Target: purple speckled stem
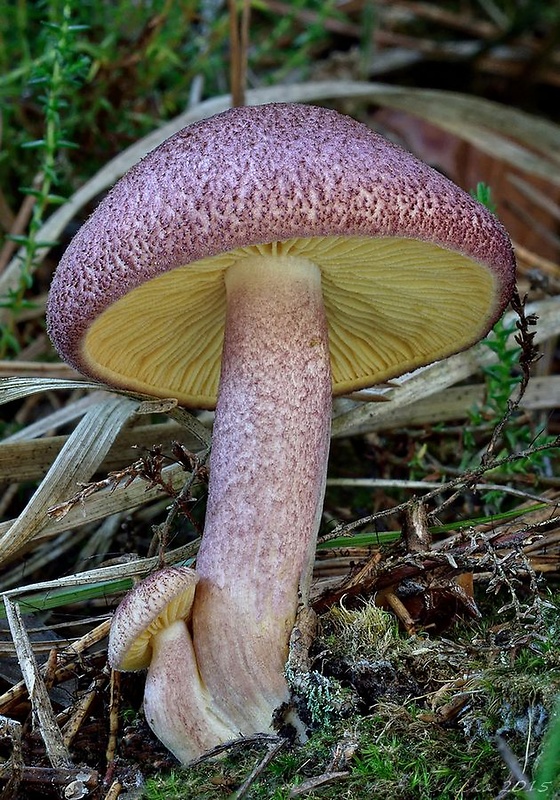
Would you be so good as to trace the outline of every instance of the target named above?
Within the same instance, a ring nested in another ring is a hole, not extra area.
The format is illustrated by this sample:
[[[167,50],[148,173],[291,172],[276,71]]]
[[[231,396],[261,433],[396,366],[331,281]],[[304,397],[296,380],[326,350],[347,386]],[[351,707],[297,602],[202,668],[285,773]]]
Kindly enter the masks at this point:
[[[319,268],[307,260],[287,257],[251,257],[234,265],[226,274],[227,316],[219,396],[214,427],[208,507],[202,544],[197,561],[198,583],[193,614],[193,640],[200,672],[206,688],[244,735],[270,730],[273,711],[290,697],[284,674],[289,639],[299,603],[307,600],[324,494],[330,435],[332,392],[328,339]]]

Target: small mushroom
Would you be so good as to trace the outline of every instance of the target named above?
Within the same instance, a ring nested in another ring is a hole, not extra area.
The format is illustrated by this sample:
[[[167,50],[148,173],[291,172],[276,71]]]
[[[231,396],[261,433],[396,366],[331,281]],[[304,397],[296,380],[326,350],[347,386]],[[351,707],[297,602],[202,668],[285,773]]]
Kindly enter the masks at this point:
[[[198,576],[194,570],[183,567],[167,567],[152,573],[127,594],[115,612],[110,631],[108,654],[110,666],[119,671],[148,670],[145,687],[144,710],[147,722],[164,745],[181,761],[188,762],[197,754],[214,747],[215,743],[237,738],[240,733],[226,721],[205,688],[199,675],[189,627]]]
[[[216,408],[206,523],[196,566],[198,578],[192,621],[194,651],[203,685],[235,728],[246,735],[271,728],[274,710],[290,699],[284,673],[290,635],[299,604],[306,606],[324,493],[329,444],[332,397],[379,383],[467,348],[484,336],[502,313],[513,290],[515,266],[510,240],[497,218],[443,176],[356,121],[327,109],[288,104],[236,108],[195,124],[172,136],[125,175],[74,238],[55,273],[48,304],[48,332],[63,358],[82,372],[113,385],[162,397],[174,397],[188,407]]]

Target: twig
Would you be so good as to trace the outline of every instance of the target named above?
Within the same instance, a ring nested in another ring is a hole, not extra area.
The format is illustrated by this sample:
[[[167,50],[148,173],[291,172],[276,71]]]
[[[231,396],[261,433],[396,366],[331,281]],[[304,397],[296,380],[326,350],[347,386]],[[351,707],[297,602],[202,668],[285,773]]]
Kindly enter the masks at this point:
[[[531,786],[531,782],[528,777],[524,772],[515,755],[505,740],[500,735],[496,735],[495,740],[496,746],[500,755],[507,766],[516,782],[516,788],[525,791],[530,790]]]
[[[327,480],[327,486],[335,486],[351,488],[374,488],[412,490],[425,489],[436,489],[440,487],[445,490],[447,483],[432,481],[393,479],[359,478],[355,479],[347,478],[333,478]],[[499,491],[512,496],[519,497],[529,500],[554,505],[555,501],[544,498],[540,495],[529,492],[525,490],[498,483],[479,482],[469,487],[473,491]],[[519,480],[523,482],[524,476],[503,475],[504,481]],[[542,478],[543,485],[554,485],[560,484],[560,479],[550,479],[550,483],[547,483],[547,478]],[[541,481],[541,476],[535,476],[535,483]],[[442,510],[440,505],[438,511]]]
[[[443,8],[438,4],[400,0],[400,2],[391,4],[392,10],[401,9],[406,10],[418,18],[439,24],[448,28],[455,29],[472,36],[477,36],[481,38],[496,38],[500,33],[500,29],[494,23],[474,18],[463,11],[458,13]]]
[[[245,104],[245,98],[249,36],[250,4],[249,0],[242,0],[241,16],[238,20],[237,4],[236,0],[228,0],[230,28],[230,84],[233,106],[241,106]]]
[[[253,784],[272,760],[274,759],[279,752],[287,746],[287,739],[282,739],[271,744],[266,754],[255,767],[250,774],[236,792],[231,796],[230,800],[241,800],[246,797],[247,793]]]
[[[7,779],[7,783],[0,795],[0,800],[9,800],[18,796],[18,792],[23,776],[25,768],[23,763],[22,750],[22,727],[20,723],[2,716],[0,719],[0,740],[9,739],[11,743],[11,755],[8,761],[0,766],[0,778]]]
[[[485,467],[492,458],[502,437],[503,430],[517,409],[525,393],[530,377],[530,368],[540,356],[534,342],[536,331],[529,330],[536,325],[537,319],[535,314],[525,315],[526,297],[522,299],[516,290],[511,300],[512,309],[519,315],[516,324],[518,332],[514,338],[521,349],[519,360],[522,375],[517,390],[516,396],[512,399],[508,400],[506,412],[493,430],[490,440],[481,459],[481,466]]]
[[[24,199],[21,205],[10,232],[10,236],[20,236],[24,233],[33,212],[33,208],[37,201],[37,197],[33,194],[29,194]],[[0,252],[0,273],[4,270],[18,245],[13,239],[6,239],[1,251]],[[40,172],[32,181],[32,189],[38,190],[43,180],[43,176]]]
[[[110,690],[109,715],[109,733],[106,751],[106,759],[108,766],[114,763],[117,745],[117,738],[119,727],[119,719],[121,688],[121,673],[111,669]]]
[[[6,614],[16,649],[18,660],[27,688],[32,705],[32,709],[40,730],[50,762],[55,769],[64,769],[72,766],[71,759],[56,721],[49,697],[44,684],[18,605],[9,598],[4,595],[4,602]]]
[[[49,377],[65,379],[77,380],[84,379],[81,375],[66,364],[60,363],[48,363],[33,361],[24,361],[0,360],[0,377]]]
[[[121,793],[123,786],[119,780],[115,780],[111,785],[106,795],[105,794],[104,800],[117,800]],[[127,794],[128,797],[128,791]]]
[[[327,772],[321,775],[309,779],[291,790],[288,796],[290,798],[300,797],[301,796],[317,789],[345,779],[350,775],[349,771],[343,771],[341,772]]]
[[[195,761],[191,762],[191,767],[212,759],[217,756],[230,751],[237,752],[251,746],[257,746],[265,744],[272,745],[276,744],[282,738],[273,734],[259,733],[253,735],[232,740],[219,745],[208,751]]]
[[[69,799],[86,797],[90,794],[89,790],[96,788],[99,784],[99,776],[96,771],[86,767],[58,768],[22,766],[21,782],[42,787],[42,788],[50,786],[54,788],[65,787],[64,797]],[[0,779],[8,778],[11,768],[11,764],[1,764],[0,769]],[[6,800],[11,800],[19,795],[6,795]],[[55,788],[56,796],[60,796]],[[3,792],[0,798],[4,800]]]
[[[82,695],[72,710],[72,716],[63,729],[63,741],[66,746],[70,747],[74,738],[77,734],[90,709],[93,702],[106,680],[106,676],[102,675],[94,679],[86,693]]]
[[[325,15],[323,7],[320,11],[315,11],[296,6],[290,2],[282,2],[282,0],[266,0],[265,7],[270,11],[278,15],[284,16],[291,15],[303,26],[309,27],[313,25],[320,26],[331,33],[336,35],[343,36],[353,39],[360,40],[362,34],[362,30],[360,26],[351,22],[348,22],[333,15]]]
[[[67,658],[71,659],[81,655],[84,651],[107,636],[110,628],[111,620],[109,619],[104,621],[59,653],[59,661]],[[22,680],[0,696],[0,709],[2,713],[6,713],[6,709],[23,698],[27,691],[26,681]],[[77,665],[75,661],[63,662],[54,670],[53,683],[62,681],[74,674]],[[40,669],[40,676],[47,669],[47,665],[43,665]]]
[[[172,445],[172,452],[177,462],[181,464],[189,476],[180,491],[175,493],[166,518],[160,525],[154,526],[154,536],[147,553],[148,557],[155,555],[157,550],[161,566],[163,566],[166,548],[172,527],[179,513],[183,513],[191,523],[199,536],[202,536],[202,529],[200,525],[190,512],[189,505],[192,501],[192,487],[195,481],[203,479],[208,483],[208,473],[205,463],[210,452],[208,448],[200,457],[185,448],[180,442],[174,441]]]
[[[550,276],[556,277],[560,277],[560,267],[557,263],[538,254],[529,249],[518,242],[514,242],[514,248],[518,261],[526,262],[529,267],[533,267],[545,273]],[[523,180],[513,175],[508,175],[508,179],[515,185],[518,185],[518,181]]]

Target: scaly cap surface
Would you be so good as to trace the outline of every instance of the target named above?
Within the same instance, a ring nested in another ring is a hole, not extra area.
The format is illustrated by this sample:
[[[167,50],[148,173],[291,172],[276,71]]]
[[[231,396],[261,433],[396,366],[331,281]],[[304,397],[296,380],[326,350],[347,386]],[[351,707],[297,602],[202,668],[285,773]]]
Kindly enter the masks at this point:
[[[187,405],[213,407],[217,391],[225,309],[224,270],[246,255],[275,253],[307,257],[322,268],[330,337],[334,392],[341,393],[371,385],[465,348],[486,334],[506,306],[514,283],[514,260],[508,235],[494,216],[446,178],[357,121],[327,109],[290,104],[235,108],[182,130],[155,149],[121,179],[72,241],[55,273],[48,304],[48,331],[61,356],[80,371],[115,385],[162,396],[175,396]]]

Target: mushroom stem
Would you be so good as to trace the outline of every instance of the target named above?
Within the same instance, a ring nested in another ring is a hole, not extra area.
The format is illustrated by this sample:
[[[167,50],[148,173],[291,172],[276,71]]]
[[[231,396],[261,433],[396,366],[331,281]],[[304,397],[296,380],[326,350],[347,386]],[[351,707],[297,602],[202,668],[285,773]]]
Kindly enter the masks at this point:
[[[170,625],[160,630],[152,641],[152,656],[145,684],[144,709],[147,722],[161,742],[184,764],[191,762],[203,753],[221,743],[238,738],[240,732],[225,719],[215,700],[205,688],[198,672],[190,633],[184,620],[177,620]]]
[[[271,729],[274,710],[290,698],[284,674],[289,641],[299,604],[306,605],[324,494],[330,436],[332,392],[328,334],[322,294],[320,269],[309,260],[285,256],[252,256],[235,263],[226,273],[227,311],[222,366],[211,457],[209,494],[204,534],[197,562],[198,583],[193,612],[193,640],[201,676],[210,693],[245,735]]]

